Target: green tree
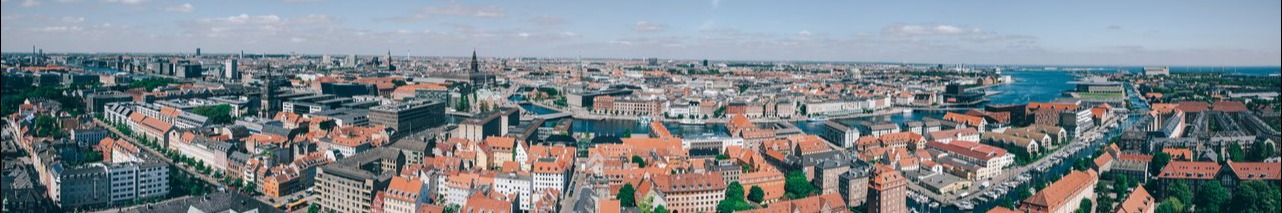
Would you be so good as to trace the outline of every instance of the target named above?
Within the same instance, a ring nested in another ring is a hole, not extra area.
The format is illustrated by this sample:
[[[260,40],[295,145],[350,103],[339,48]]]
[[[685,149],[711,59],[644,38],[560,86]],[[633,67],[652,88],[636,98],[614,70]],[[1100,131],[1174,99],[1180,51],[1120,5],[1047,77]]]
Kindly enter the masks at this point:
[[[1201,213],[1221,212],[1224,204],[1231,198],[1227,190],[1222,187],[1218,182],[1209,182],[1205,184],[1201,184],[1200,190],[1198,190],[1198,196],[1194,198],[1194,203],[1196,212]]]
[[[655,207],[652,213],[669,213],[669,212],[664,205],[660,205],[656,207]]]
[[[1180,201],[1181,207],[1183,203],[1191,203],[1193,196],[1191,189],[1185,181],[1175,180],[1174,182],[1166,186],[1167,195],[1166,199],[1171,199],[1173,198]]]
[[[1157,176],[1161,171],[1171,160],[1171,155],[1167,153],[1163,152],[1159,152],[1155,154],[1153,158],[1150,162],[1149,169],[1150,175]]]
[[[458,213],[458,212],[460,208],[461,207],[456,204],[452,204],[445,206],[443,210],[444,213]]]
[[[764,199],[764,190],[759,186],[753,185],[750,190],[748,194],[747,199],[755,203],[760,203],[765,200]]]
[[[57,119],[51,116],[45,115],[41,115],[36,117],[34,124],[34,137],[60,137],[62,134],[62,130],[57,123]]]
[[[645,196],[645,198],[639,203],[637,207],[641,212],[642,213],[652,213],[653,201],[654,197],[652,196]]]
[[[1282,212],[1282,193],[1276,185],[1270,185],[1264,182],[1256,180],[1242,182],[1236,189],[1234,194],[1229,204],[1226,212],[1245,213],[1271,213]]]
[[[752,206],[745,201],[744,196],[744,190],[742,185],[737,180],[728,185],[725,192],[725,199],[719,202],[717,206],[717,212],[725,213],[738,211],[752,209]]]
[[[1180,213],[1184,212],[1184,204],[1180,201],[1176,199],[1167,200],[1160,203],[1155,210],[1155,213]]]
[[[637,166],[641,168],[645,168],[646,167],[646,163],[643,158],[639,157],[641,156],[633,155],[631,159],[631,162],[635,164],[637,164]]]
[[[1267,143],[1264,141],[1257,141],[1252,144],[1252,148],[1248,155],[1248,161],[1255,162],[1259,162],[1276,155],[1275,149],[1272,145]]]
[[[737,181],[735,181],[728,185],[725,193],[727,200],[743,200],[745,197],[745,191],[742,185]]]
[[[318,213],[320,212],[320,208],[318,204],[314,203],[310,205],[309,204],[308,211],[306,212],[311,213]]]
[[[211,123],[218,124],[229,124],[236,120],[232,115],[232,107],[227,104],[220,104],[218,105],[212,105],[202,106],[196,107],[192,109],[192,113],[207,117]]]
[[[1081,213],[1089,213],[1093,212],[1093,206],[1091,200],[1087,199],[1083,199],[1079,205],[1079,207],[1076,212]]]
[[[785,186],[786,196],[791,199],[803,198],[804,197],[809,196],[812,191],[814,191],[814,186],[808,181],[803,173],[799,171],[794,171],[787,174],[785,181]]]
[[[1234,162],[1245,162],[1246,160],[1246,156],[1245,152],[1241,146],[1237,143],[1230,143],[1228,150],[1229,159],[1233,161]]]
[[[616,198],[620,200],[621,206],[626,207],[636,207],[635,190],[633,186],[629,182],[621,188],[616,196]]]

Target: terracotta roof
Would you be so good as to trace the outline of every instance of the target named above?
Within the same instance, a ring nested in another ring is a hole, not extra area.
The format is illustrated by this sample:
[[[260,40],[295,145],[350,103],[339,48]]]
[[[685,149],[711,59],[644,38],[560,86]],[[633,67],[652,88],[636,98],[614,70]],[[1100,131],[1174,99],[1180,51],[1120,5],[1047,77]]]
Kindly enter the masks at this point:
[[[417,179],[408,179],[404,177],[397,176],[392,178],[386,190],[385,197],[410,202],[417,200],[420,195],[423,183]]]
[[[502,213],[511,213],[513,203],[491,198],[485,196],[480,193],[476,193],[467,199],[466,204],[458,212],[479,212]]]
[[[1092,188],[1098,177],[1096,171],[1092,170],[1088,170],[1084,172],[1073,170],[1058,181],[1048,186],[1033,196],[1023,201],[1027,203],[1045,207],[1049,209],[1057,209],[1071,201],[1070,199],[1079,193],[1083,193],[1088,189]]]
[[[1156,104],[1152,104],[1150,112],[1155,112],[1159,114],[1169,114],[1175,112],[1176,109],[1177,111],[1179,105],[1175,104],[1165,103],[1154,103]]]
[[[955,140],[955,141],[948,143],[933,142],[928,142],[926,146],[941,149],[954,154],[963,155],[973,158],[986,161],[995,158],[1001,157],[1008,154],[1005,150],[1000,148],[982,144],[976,142]]]
[[[598,203],[597,209],[600,211],[597,213],[620,213],[621,211],[621,204],[619,200],[603,200]]]
[[[1154,199],[1142,185],[1138,185],[1131,193],[1118,207],[1117,213],[1136,213],[1153,212],[1157,204]]]
[[[951,121],[968,125],[973,126],[981,126],[985,124],[984,118],[982,117],[963,114],[952,112],[947,112],[943,118],[943,120]]]
[[[1249,111],[1244,103],[1236,101],[1220,101],[1213,104],[1212,107],[1215,111],[1230,112],[1244,112]]]
[[[719,193],[726,188],[726,184],[720,173],[713,172],[707,173],[695,173],[673,174],[660,174],[650,178],[654,183],[655,189],[666,193],[679,192],[712,191]]]
[[[1275,162],[1229,162],[1228,165],[1239,180],[1282,180],[1282,164]]]
[[[1210,108],[1210,105],[1204,102],[1186,101],[1182,101],[1177,104],[1177,108],[1182,111],[1190,113],[1194,113],[1206,111]]]
[[[1209,180],[1215,178],[1222,166],[1215,162],[1204,162],[1182,161],[1172,161],[1163,168],[1158,176],[1159,178],[1182,179],[1200,179]]]
[[[998,206],[991,209],[986,213],[1022,213],[1017,211],[1000,206]]]
[[[798,155],[812,153],[817,152],[826,151],[830,149],[826,142],[822,139],[814,135],[800,135],[790,136],[786,139],[794,146],[799,146],[802,153],[793,153],[794,155]]]
[[[1112,154],[1106,152],[1094,159],[1094,163],[1096,167],[1096,168],[1100,168],[1104,167],[1108,163],[1112,162],[1113,158]]]
[[[1152,155],[1142,154],[1136,154],[1124,153],[1117,156],[1117,159],[1123,161],[1130,161],[1147,162],[1151,162],[1153,157]]]
[[[1190,149],[1186,148],[1163,148],[1161,152],[1169,154],[1173,160],[1178,159],[1191,160],[1193,157],[1192,152]]]
[[[485,138],[485,144],[492,148],[502,148],[510,150],[515,148],[515,138],[509,137],[494,136],[490,136]]]

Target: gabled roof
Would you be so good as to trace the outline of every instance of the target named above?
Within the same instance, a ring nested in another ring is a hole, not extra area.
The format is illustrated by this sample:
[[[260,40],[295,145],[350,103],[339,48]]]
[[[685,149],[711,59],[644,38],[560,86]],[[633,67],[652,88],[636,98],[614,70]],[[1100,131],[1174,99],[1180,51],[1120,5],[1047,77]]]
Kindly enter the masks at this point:
[[[1158,176],[1159,178],[1182,179],[1197,179],[1210,180],[1215,178],[1222,166],[1215,162],[1174,161],[1173,161],[1165,166]]]
[[[1151,212],[1155,208],[1157,204],[1154,199],[1142,185],[1138,185],[1131,193],[1118,207],[1117,213],[1136,213]]]
[[[1075,195],[1093,187],[1093,183],[1097,181],[1098,175],[1094,170],[1088,170],[1084,172],[1073,170],[1058,181],[1045,188],[1023,202],[1046,207],[1049,209],[1057,209],[1063,205],[1067,204],[1070,200]]]
[[[1282,180],[1282,164],[1275,162],[1228,162],[1228,165],[1239,180]]]

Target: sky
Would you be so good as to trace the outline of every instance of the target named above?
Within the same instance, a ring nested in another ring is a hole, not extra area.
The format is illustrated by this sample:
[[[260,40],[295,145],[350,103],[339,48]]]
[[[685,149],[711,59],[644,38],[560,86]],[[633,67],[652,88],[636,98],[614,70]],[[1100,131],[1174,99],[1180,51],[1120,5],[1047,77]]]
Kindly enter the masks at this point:
[[[1186,0],[1080,1],[900,1],[828,0],[770,1],[765,0],[543,1],[508,1],[496,0],[450,1],[232,0],[206,1],[132,0],[3,0],[0,50],[7,52],[30,52],[33,45],[48,52],[83,52],[189,53],[200,47],[204,53],[240,53],[361,54],[431,56],[465,56],[476,50],[483,57],[554,57],[700,59],[718,60],[817,61],[1024,65],[1160,65],[1183,66],[1279,66],[1282,62],[1282,0],[1204,1]]]

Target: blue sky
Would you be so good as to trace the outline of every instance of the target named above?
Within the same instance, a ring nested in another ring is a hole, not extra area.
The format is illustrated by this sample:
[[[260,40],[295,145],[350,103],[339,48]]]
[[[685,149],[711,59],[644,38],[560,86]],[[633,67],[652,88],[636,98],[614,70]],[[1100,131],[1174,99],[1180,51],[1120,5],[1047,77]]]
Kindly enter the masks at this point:
[[[191,52],[198,47],[209,53],[249,52],[254,53],[361,54],[384,54],[390,49],[395,55],[464,56],[475,48],[483,55],[496,56],[645,58],[735,60],[798,60],[996,64],[1088,65],[1282,65],[1282,0],[1209,1],[814,1],[688,0],[666,1],[391,1],[288,0],[169,1],[165,0],[3,0],[2,51],[27,52],[33,44],[50,52]]]

